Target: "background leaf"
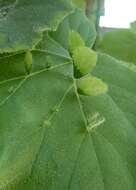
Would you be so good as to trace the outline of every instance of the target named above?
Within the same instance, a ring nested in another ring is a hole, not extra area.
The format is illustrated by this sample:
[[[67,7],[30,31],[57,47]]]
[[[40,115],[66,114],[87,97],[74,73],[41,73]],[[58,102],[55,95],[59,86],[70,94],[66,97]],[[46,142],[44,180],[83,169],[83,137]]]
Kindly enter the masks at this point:
[[[121,29],[117,30],[105,33],[102,37],[101,41],[99,42],[98,43],[97,49],[114,57],[124,61],[131,62],[136,64],[136,34],[129,29]]]

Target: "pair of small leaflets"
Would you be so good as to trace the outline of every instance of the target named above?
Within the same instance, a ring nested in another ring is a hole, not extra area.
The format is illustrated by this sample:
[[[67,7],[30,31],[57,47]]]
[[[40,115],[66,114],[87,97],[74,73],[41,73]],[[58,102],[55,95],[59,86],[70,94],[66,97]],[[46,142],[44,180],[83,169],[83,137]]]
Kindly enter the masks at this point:
[[[81,37],[80,34],[75,31],[71,31],[69,35],[69,50],[72,56],[74,65],[76,70],[82,75],[84,75],[92,71],[96,65],[97,60],[97,56],[96,52],[85,46],[85,42],[84,41]]]
[[[101,94],[106,93],[108,89],[107,85],[100,79],[99,78],[88,75],[91,71],[92,72],[96,65],[97,61],[97,53],[93,50],[85,46],[85,44],[79,33],[75,32],[76,31],[71,31],[69,35],[69,49],[72,56],[74,67],[74,77],[77,78],[77,85],[79,93],[83,95],[93,96],[97,96]]]

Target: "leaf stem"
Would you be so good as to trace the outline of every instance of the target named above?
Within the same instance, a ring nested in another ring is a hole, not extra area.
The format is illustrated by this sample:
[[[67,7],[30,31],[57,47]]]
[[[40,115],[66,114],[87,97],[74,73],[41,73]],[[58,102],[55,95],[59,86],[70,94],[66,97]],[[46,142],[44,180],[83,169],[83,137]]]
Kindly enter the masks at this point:
[[[87,129],[87,125],[88,123],[85,115],[81,101],[77,90],[76,80],[74,79],[73,78],[74,82],[75,94],[76,94],[77,100],[79,104],[79,106],[82,116],[85,126]]]

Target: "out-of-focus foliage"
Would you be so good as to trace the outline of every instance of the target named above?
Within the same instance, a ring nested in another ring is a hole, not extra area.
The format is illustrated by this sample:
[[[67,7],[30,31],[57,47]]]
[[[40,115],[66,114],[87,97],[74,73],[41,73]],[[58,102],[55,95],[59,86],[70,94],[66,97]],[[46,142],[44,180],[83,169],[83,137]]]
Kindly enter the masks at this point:
[[[135,30],[135,24],[132,25],[133,30],[131,29],[120,29],[116,30],[116,28],[114,31],[108,32],[102,35],[102,37],[98,43],[97,48],[100,51],[106,53],[119,59],[120,60],[121,60],[134,63],[136,64],[136,33],[134,32]]]

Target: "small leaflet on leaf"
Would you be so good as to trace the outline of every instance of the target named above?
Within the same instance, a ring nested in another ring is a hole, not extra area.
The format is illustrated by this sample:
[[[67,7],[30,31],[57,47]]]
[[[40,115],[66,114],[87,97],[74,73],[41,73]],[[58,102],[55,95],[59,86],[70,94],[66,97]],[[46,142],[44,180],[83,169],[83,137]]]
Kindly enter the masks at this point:
[[[88,96],[97,96],[107,92],[108,88],[108,86],[100,79],[96,77],[91,76],[87,76],[77,80],[78,92],[81,94]]]
[[[50,57],[52,56],[47,56],[46,58],[47,64],[47,68],[50,68],[52,66],[53,62],[52,58]]]
[[[77,32],[73,30],[69,32],[69,49],[70,53],[74,53],[73,52],[76,48],[81,46],[85,46],[85,42],[84,41],[78,32]]]
[[[73,53],[73,61],[75,66],[78,71],[80,71],[80,73],[85,74],[86,74],[90,72],[95,68],[97,60],[97,53],[89,48],[87,47],[79,47],[75,49]]]
[[[32,61],[33,57],[32,59],[32,53],[29,51],[28,50],[25,54],[25,58],[24,63],[25,61],[25,67],[28,74],[29,74],[32,68],[32,63],[33,59]]]

